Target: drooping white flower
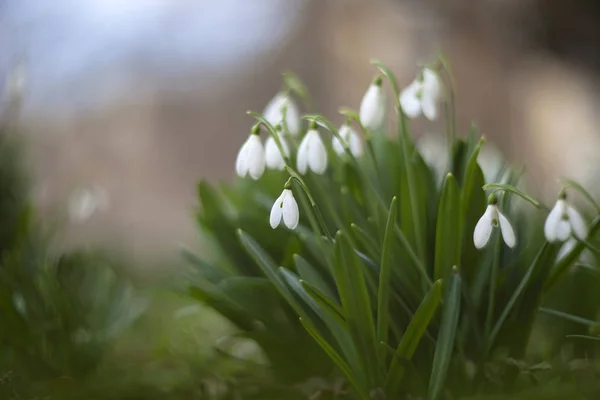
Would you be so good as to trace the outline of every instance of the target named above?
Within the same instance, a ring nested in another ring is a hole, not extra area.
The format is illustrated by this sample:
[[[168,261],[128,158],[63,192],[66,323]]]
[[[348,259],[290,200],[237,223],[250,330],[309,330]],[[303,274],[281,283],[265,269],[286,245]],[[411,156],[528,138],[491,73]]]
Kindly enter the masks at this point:
[[[248,174],[252,179],[257,180],[261,177],[265,169],[265,152],[258,133],[253,130],[253,131],[239,150],[236,161],[236,171],[239,177],[244,177]]]
[[[340,127],[339,132],[340,137],[347,146],[354,157],[358,157],[362,156],[363,152],[363,145],[359,135],[354,129],[347,124],[345,124]],[[341,157],[346,152],[342,143],[338,138],[334,136],[332,140],[332,147],[336,154]]]
[[[588,229],[584,219],[578,211],[566,201],[566,193],[562,191],[555,205],[548,215],[544,227],[544,232],[547,240],[550,242],[564,241],[573,235],[581,240],[586,240],[588,233]]]
[[[474,244],[477,249],[481,249],[486,246],[491,236],[492,231],[494,227],[500,226],[500,231],[503,239],[507,246],[512,248],[516,245],[516,240],[513,228],[507,218],[499,211],[496,198],[492,195],[486,210],[475,226],[473,238]]]
[[[283,156],[274,138],[271,136],[268,137],[265,143],[265,154],[266,164],[267,168],[272,169],[279,170],[283,170],[285,166],[285,162],[284,157],[289,157],[290,153],[289,147],[286,140],[284,139],[283,135],[278,135],[278,139],[283,149],[284,153]]]
[[[382,77],[377,77],[371,84],[364,95],[361,101],[359,112],[360,121],[365,128],[369,130],[378,130],[383,125],[385,113],[385,97],[382,88]]]
[[[417,118],[422,114],[428,119],[434,121],[437,117],[437,104],[441,94],[441,85],[437,74],[428,68],[424,68],[421,74],[407,87],[401,92],[399,98],[401,106],[405,114],[410,118]]]
[[[108,196],[105,190],[97,185],[90,188],[78,188],[71,193],[68,204],[68,212],[70,220],[75,223],[79,223],[84,222],[89,219],[92,215],[98,211],[105,211],[108,207]]]
[[[296,136],[300,133],[301,125],[300,113],[294,101],[284,92],[280,92],[271,100],[270,100],[265,109],[263,114],[266,120],[274,126],[283,125],[283,121],[284,109],[285,111],[285,120],[288,130],[291,135]]]
[[[274,229],[283,221],[287,228],[292,230],[296,228],[299,222],[299,210],[290,185],[286,185],[283,191],[273,204],[270,215],[270,226]]]
[[[300,174],[305,174],[309,168],[311,170],[317,174],[322,174],[326,171],[328,159],[325,146],[314,124],[307,132],[299,146],[297,156],[297,169]]]

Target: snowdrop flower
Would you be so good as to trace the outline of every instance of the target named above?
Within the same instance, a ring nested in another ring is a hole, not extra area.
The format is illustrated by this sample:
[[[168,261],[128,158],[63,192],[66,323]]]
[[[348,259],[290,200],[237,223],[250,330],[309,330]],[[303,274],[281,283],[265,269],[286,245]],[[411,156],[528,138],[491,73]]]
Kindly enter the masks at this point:
[[[283,221],[287,228],[292,230],[296,228],[299,222],[299,211],[298,206],[291,189],[291,183],[289,180],[286,184],[282,193],[276,200],[272,207],[270,215],[270,226],[274,229]]]
[[[249,137],[239,150],[236,161],[236,171],[239,177],[244,177],[248,174],[252,179],[257,180],[261,177],[265,169],[265,152],[259,136],[259,126],[255,125]]]
[[[354,157],[358,157],[362,156],[363,152],[363,145],[359,136],[357,132],[347,123],[340,127],[339,134],[343,141],[348,147],[351,153]],[[345,150],[343,144],[338,138],[334,136],[332,140],[332,147],[336,154],[341,157],[345,154]]]
[[[371,84],[362,99],[359,112],[360,121],[365,128],[369,130],[377,130],[383,125],[385,113],[385,97],[382,88],[382,79],[379,75]]]
[[[510,248],[514,247],[516,243],[515,235],[512,227],[510,223],[502,213],[498,209],[496,196],[492,194],[490,197],[486,211],[475,226],[473,238],[474,244],[477,249],[481,249],[486,246],[491,236],[492,231],[494,227],[500,226],[500,230],[504,241]]]
[[[544,232],[547,240],[550,242],[564,241],[568,239],[572,234],[581,240],[586,240],[588,233],[587,226],[581,214],[572,206],[566,200],[566,192],[562,190],[555,205],[548,215],[544,227]]]
[[[437,103],[441,94],[441,85],[437,74],[428,68],[424,68],[420,76],[416,79],[407,87],[402,91],[399,98],[401,106],[405,114],[410,118],[417,118],[422,114],[428,119],[432,121],[437,118]]]
[[[105,190],[97,186],[90,188],[79,188],[72,192],[69,198],[68,209],[69,218],[75,223],[80,223],[86,221],[97,211],[105,211],[108,207],[108,196]]]
[[[327,167],[327,161],[328,161],[326,148],[316,128],[316,125],[313,121],[310,128],[300,144],[298,149],[297,158],[297,169],[300,174],[305,174],[309,168],[311,170],[315,173],[320,175],[324,173]]]
[[[285,92],[280,92],[269,102],[265,108],[263,115],[272,126],[283,125],[284,109],[285,111],[285,121],[289,132],[292,136],[296,136],[300,133],[301,123],[300,114],[296,105],[290,97]]]
[[[278,138],[284,153],[283,156],[279,148],[275,139],[271,136],[268,137],[265,143],[265,156],[266,164],[267,168],[272,169],[279,170],[283,170],[285,166],[285,162],[284,157],[289,157],[290,153],[289,147],[283,135],[278,135]],[[281,129],[281,125],[277,125],[278,131]]]

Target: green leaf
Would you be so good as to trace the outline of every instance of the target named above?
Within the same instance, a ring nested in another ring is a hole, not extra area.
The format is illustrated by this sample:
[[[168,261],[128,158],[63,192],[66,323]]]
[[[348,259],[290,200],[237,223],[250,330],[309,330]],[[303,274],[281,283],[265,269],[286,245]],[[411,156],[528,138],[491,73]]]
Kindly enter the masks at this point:
[[[368,393],[369,389],[361,385],[355,374],[349,364],[345,362],[343,358],[335,350],[316,330],[310,323],[302,318],[299,319],[306,330],[323,349],[340,369],[345,376],[358,392],[362,399],[367,400],[369,399]]]
[[[485,193],[482,187],[485,183],[484,175],[477,161],[480,150],[483,143],[483,139],[478,143],[473,152],[465,173],[461,194],[461,240],[462,244],[461,273],[466,279],[466,283],[470,285],[473,281],[476,266],[481,258],[481,252],[475,248],[472,238],[473,231],[479,219],[484,212],[487,204]]]
[[[595,327],[600,327],[600,322],[594,321],[567,313],[556,310],[541,307],[539,310],[540,312],[560,318],[590,327],[597,328]]]
[[[351,335],[361,362],[361,367],[370,384],[375,388],[378,375],[377,352],[377,347],[373,316],[371,310],[371,305],[364,274],[365,270],[346,236],[342,231],[338,231],[335,242],[334,251],[334,273],[343,310]]]
[[[198,285],[189,287],[189,292],[192,297],[216,310],[228,319],[242,330],[251,331],[254,329],[253,321],[246,311],[240,307],[225,295],[214,289],[207,287]]]
[[[390,207],[383,240],[379,277],[377,323],[377,336],[379,342],[388,343],[389,315],[391,280],[392,247],[395,238],[394,229],[396,224],[397,214],[397,198],[393,197]],[[384,349],[380,347],[380,362],[384,361]]]
[[[549,251],[551,246],[548,242],[545,242],[538,252],[534,260],[529,267],[504,308],[493,329],[488,340],[488,350],[493,346],[496,339],[506,320],[513,309],[513,308],[522,295],[533,276],[535,271],[539,271],[546,259],[546,255]]]
[[[433,365],[429,386],[427,399],[431,400],[436,400],[441,394],[450,363],[453,351],[455,338],[458,326],[460,311],[461,289],[461,278],[456,270],[451,274],[444,297],[443,313],[437,343],[434,354]]]
[[[253,238],[239,228],[237,233],[242,245],[259,266],[263,272],[272,283],[280,294],[299,315],[308,319],[310,319],[301,306],[294,298],[286,285],[278,274],[277,271],[278,268],[271,258]]]
[[[300,280],[300,284],[312,299],[322,307],[326,311],[330,313],[339,323],[344,324],[346,323],[341,307],[334,300],[330,298],[316,287],[307,282],[303,280]]]
[[[353,223],[351,225],[351,229],[358,243],[361,244],[367,255],[373,259],[377,259],[381,253],[379,247],[374,238],[372,238],[364,229]]]
[[[458,265],[460,258],[460,227],[460,193],[458,185],[453,175],[450,172],[446,177],[443,188],[438,213],[436,233],[434,279],[445,279],[451,274],[453,265]]]
[[[311,264],[298,254],[294,254],[293,258],[295,263],[298,274],[302,280],[306,281],[312,285],[317,288],[328,296],[332,298],[336,298],[336,295],[330,286],[324,279],[317,269],[314,268]]]
[[[442,280],[434,282],[428,293],[419,306],[415,314],[411,320],[395,352],[396,357],[392,360],[385,384],[386,392],[390,396],[395,396],[402,379],[404,372],[404,366],[400,360],[406,360],[410,361],[420,341],[436,311],[441,300],[442,288]]]

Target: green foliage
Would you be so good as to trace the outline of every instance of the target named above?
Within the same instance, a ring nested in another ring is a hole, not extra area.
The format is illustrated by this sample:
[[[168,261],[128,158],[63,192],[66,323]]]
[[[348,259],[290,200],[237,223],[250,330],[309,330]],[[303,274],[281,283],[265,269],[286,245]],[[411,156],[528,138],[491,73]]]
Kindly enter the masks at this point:
[[[0,129],[0,312],[0,373],[3,378],[0,387],[0,398],[6,399],[51,392],[63,382],[80,381],[95,370],[117,337],[144,310],[144,303],[127,281],[116,275],[117,263],[99,253],[75,251],[63,254],[55,254],[50,250],[48,239],[43,235],[29,198],[29,182],[25,166],[22,143],[4,124]]]
[[[483,142],[473,129],[462,138],[452,138],[448,152],[451,156],[444,172],[427,165],[415,144],[408,119],[400,110],[394,135],[363,133],[367,149],[365,156],[356,158],[348,151],[340,157],[329,151],[329,167],[325,175],[297,175],[293,150],[284,172],[267,171],[258,182],[244,179],[216,187],[202,181],[198,187],[200,203],[196,216],[205,241],[204,258],[186,253],[195,267],[189,290],[194,297],[217,310],[236,325],[242,335],[255,339],[265,352],[274,373],[292,382],[316,376],[327,377],[343,375],[352,398],[369,399],[414,397],[432,400],[465,396],[476,398],[547,398],[547,383],[552,383],[563,396],[581,396],[579,385],[598,395],[593,376],[599,372],[595,357],[598,344],[581,336],[593,337],[600,302],[589,297],[599,289],[598,274],[572,268],[586,247],[592,250],[600,223],[598,217],[591,223],[588,242],[580,242],[557,262],[560,245],[546,242],[542,229],[547,210],[519,187],[520,174],[503,165],[493,182],[486,183],[478,159]],[[511,221],[517,238],[516,248],[505,247],[497,227],[484,250],[477,250],[473,243],[473,230],[486,208],[486,196],[495,190],[500,194],[499,210]],[[300,208],[300,224],[294,231],[269,227],[269,210],[290,176]],[[336,127],[319,115],[308,115],[303,118],[316,121],[338,138]],[[587,273],[584,297],[568,280]],[[398,87],[389,69],[376,64],[390,81],[398,99]],[[589,359],[587,375],[573,366],[581,358]],[[252,113],[273,136],[276,130],[264,118]],[[552,304],[555,311],[540,313],[540,308]],[[440,171],[446,177],[442,183],[435,182]],[[344,110],[344,115],[357,119],[355,112]],[[597,269],[595,258],[590,268]]]

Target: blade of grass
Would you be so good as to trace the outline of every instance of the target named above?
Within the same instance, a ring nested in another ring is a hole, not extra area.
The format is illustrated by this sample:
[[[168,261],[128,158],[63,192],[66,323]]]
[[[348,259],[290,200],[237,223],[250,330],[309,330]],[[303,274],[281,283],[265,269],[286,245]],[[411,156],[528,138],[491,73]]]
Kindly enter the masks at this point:
[[[393,240],[395,237],[393,232],[397,217],[397,198],[393,197],[390,207],[383,240],[379,277],[378,294],[377,323],[377,337],[379,342],[387,343],[388,339],[390,295],[391,283],[391,260]],[[379,358],[381,364],[385,359],[384,349],[380,347]]]
[[[452,356],[460,312],[461,288],[461,277],[455,268],[448,282],[444,298],[444,305],[440,329],[434,355],[432,372],[429,385],[427,400],[436,400],[441,394]]]
[[[460,258],[460,235],[456,233],[460,231],[460,192],[456,180],[452,174],[448,173],[445,180],[439,206],[436,231],[434,279],[445,279],[451,274],[453,265],[458,265]]]
[[[389,397],[396,396],[404,374],[404,366],[401,360],[406,360],[410,361],[417,347],[437,309],[441,300],[442,288],[442,280],[434,282],[430,290],[421,303],[410,322],[397,348],[394,352],[395,356],[392,360],[386,379],[385,388]]]

